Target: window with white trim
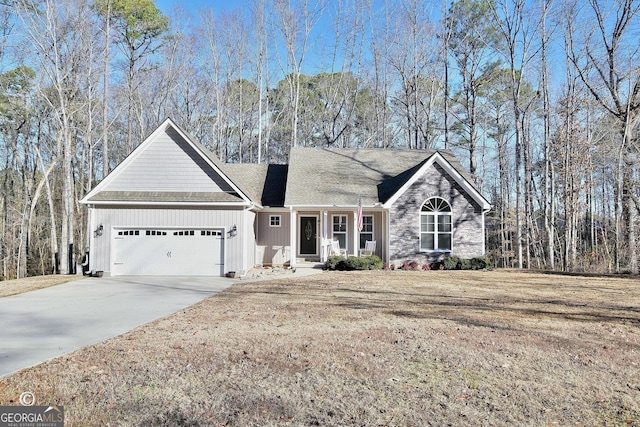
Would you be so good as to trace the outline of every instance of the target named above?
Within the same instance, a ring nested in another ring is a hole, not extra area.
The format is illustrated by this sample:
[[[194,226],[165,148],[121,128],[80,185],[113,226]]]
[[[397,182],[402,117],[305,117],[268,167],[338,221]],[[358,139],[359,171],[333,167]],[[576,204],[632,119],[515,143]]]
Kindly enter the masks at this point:
[[[365,241],[374,241],[374,223],[372,215],[363,215],[362,220],[363,220],[362,225],[362,229],[360,233],[360,249],[365,249]]]
[[[451,208],[448,202],[441,198],[437,197],[429,198],[423,205],[420,214],[420,251],[451,251],[452,245],[452,231]]]
[[[347,249],[347,215],[332,215],[332,233],[333,239],[339,241],[341,249]]]
[[[281,225],[281,215],[270,215],[269,218],[269,223],[271,227],[280,227]]]

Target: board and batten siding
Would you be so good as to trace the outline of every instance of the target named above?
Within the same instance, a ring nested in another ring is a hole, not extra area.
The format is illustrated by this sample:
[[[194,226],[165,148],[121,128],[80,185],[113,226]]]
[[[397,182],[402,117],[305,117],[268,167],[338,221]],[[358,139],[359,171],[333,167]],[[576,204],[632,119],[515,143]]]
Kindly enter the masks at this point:
[[[253,242],[255,238],[252,227],[246,227],[246,223],[252,223],[254,213],[242,209],[204,208],[156,208],[112,206],[108,207],[99,207],[93,206],[91,210],[93,230],[102,224],[104,233],[100,236],[94,236],[92,247],[90,251],[90,269],[96,271],[103,271],[105,275],[110,275],[111,267],[113,260],[112,245],[114,240],[113,228],[183,228],[188,229],[199,228],[222,229],[226,231],[224,241],[224,271],[244,271],[253,266],[254,261],[253,252]],[[228,233],[235,224],[238,233],[233,237]]]
[[[279,266],[289,264],[291,260],[290,249],[290,215],[289,211],[284,211],[280,212],[274,211],[264,211],[257,214],[256,229],[257,242],[256,257],[256,263],[258,264]],[[270,218],[273,215],[280,215],[280,226],[270,226]]]
[[[483,214],[481,206],[459,186],[451,176],[438,164],[434,163],[422,176],[407,189],[390,208],[390,262],[401,262],[409,260],[416,260],[420,262],[434,262],[442,259],[447,253],[425,252],[420,252],[420,214],[423,203],[431,197],[439,197],[445,200],[451,205],[452,225],[453,230],[451,255],[467,258],[484,255]]]
[[[164,132],[158,135],[156,140],[141,152],[136,154],[136,158],[119,174],[118,178],[105,187],[103,191],[176,192],[232,192],[231,187],[208,165],[203,157],[170,126]]]

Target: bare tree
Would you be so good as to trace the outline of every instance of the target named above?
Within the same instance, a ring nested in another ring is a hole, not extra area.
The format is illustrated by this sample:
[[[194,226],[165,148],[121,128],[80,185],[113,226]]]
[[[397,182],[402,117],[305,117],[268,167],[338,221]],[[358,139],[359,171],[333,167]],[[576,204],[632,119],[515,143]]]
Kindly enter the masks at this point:
[[[555,269],[555,208],[554,165],[551,153],[551,103],[549,91],[550,82],[549,81],[548,56],[551,33],[547,24],[550,10],[553,0],[542,0],[542,19],[540,32],[541,48],[541,84],[543,116],[544,172],[544,196],[543,200],[544,206],[544,224],[547,241],[546,249],[547,257],[547,264],[550,269]]]
[[[2,235],[3,276],[7,278],[17,278],[26,277],[27,266],[29,206],[32,202],[37,170],[32,147],[29,143],[30,131],[32,120],[32,88],[35,75],[33,70],[23,65],[0,75],[0,139],[2,143],[2,157],[5,162],[0,179],[2,187],[2,220],[4,231]]]
[[[298,127],[300,119],[301,96],[301,77],[311,42],[311,33],[320,19],[325,8],[324,0],[300,0],[296,1],[280,0],[273,0],[272,9],[272,23],[273,33],[282,38],[284,44],[282,48],[279,43],[275,43],[275,56],[281,71],[285,77],[289,89],[291,142],[291,146],[296,147],[300,145],[298,138]]]
[[[205,9],[199,16],[201,24],[199,31],[200,32],[203,46],[204,68],[211,81],[213,98],[210,103],[213,114],[209,119],[211,123],[211,128],[210,147],[219,158],[225,160],[224,154],[226,150],[224,150],[222,145],[223,137],[223,104],[222,87],[224,79],[223,72],[223,51],[220,30],[217,24],[217,19],[216,15],[212,9]]]
[[[628,251],[627,268],[634,274],[638,273],[637,227],[636,220],[639,205],[636,194],[637,180],[634,171],[637,165],[639,148],[636,130],[640,121],[640,54],[633,29],[637,27],[640,4],[637,0],[625,0],[618,2],[604,3],[594,0],[589,0],[587,7],[579,18],[581,22],[593,22],[594,25],[581,34],[576,27],[578,21],[569,20],[568,33],[571,37],[568,55],[577,71],[580,78],[596,101],[614,120],[619,135],[617,183],[616,224],[620,224],[620,220],[624,220],[624,234],[621,226],[617,225],[617,246],[621,240],[626,241]],[[620,269],[621,247],[616,248],[616,268]]]
[[[112,0],[96,1],[93,5],[99,16],[103,17],[103,26],[102,30],[104,34],[103,59],[103,82],[102,105],[102,178],[106,177],[110,171],[109,156],[109,99],[109,90],[110,68],[111,61],[110,54],[111,41],[112,7]]]
[[[310,80],[316,83],[314,87],[316,94],[320,100],[319,120],[315,120],[319,125],[319,132],[323,137],[322,143],[329,146],[333,145],[345,147],[349,147],[359,145],[356,140],[355,123],[359,105],[359,97],[363,93],[359,73],[363,54],[364,42],[363,37],[364,16],[362,12],[362,5],[357,2],[339,1],[335,6],[332,21],[334,32],[332,48],[330,54],[324,55],[331,60],[325,68],[331,70],[327,73],[321,73]]]
[[[454,97],[457,108],[453,109],[456,120],[454,129],[461,140],[460,144],[469,152],[469,171],[473,176],[477,176],[477,162],[476,153],[478,144],[480,123],[482,119],[479,112],[481,98],[484,92],[491,84],[491,79],[496,74],[492,71],[499,65],[497,61],[492,61],[499,39],[490,7],[490,0],[458,0],[452,4],[448,14],[446,26],[451,34],[448,44],[449,49],[455,59],[461,79],[460,89]]]
[[[141,115],[139,102],[138,88],[143,73],[149,65],[150,56],[158,50],[161,45],[161,36],[169,29],[169,20],[154,4],[152,0],[100,0],[96,2],[98,9],[113,20],[113,30],[116,35],[114,41],[125,58],[124,73],[127,91],[127,148],[130,152],[134,148],[133,135],[134,125],[137,119],[139,127],[139,137],[143,138],[145,131],[139,118]]]
[[[539,16],[538,21],[528,13],[526,0],[499,0],[492,9],[494,18],[499,32],[503,41],[501,45],[500,52],[509,70],[511,96],[510,100],[515,127],[516,205],[515,209],[516,221],[515,227],[518,267],[523,268],[523,216],[524,212],[523,205],[526,199],[525,189],[526,183],[523,169],[526,165],[525,158],[526,153],[525,146],[526,140],[524,124],[526,110],[530,104],[527,100],[523,103],[523,90],[526,84],[525,71],[537,52],[538,46],[534,45],[536,32],[540,23]]]
[[[362,145],[367,147],[372,146],[383,148],[389,147],[393,141],[393,132],[390,128],[391,112],[388,103],[391,93],[392,82],[389,62],[385,59],[390,57],[392,22],[393,10],[387,1],[380,7],[375,7],[373,0],[367,0],[366,4],[361,7],[366,10],[365,45],[370,55],[368,60],[365,54],[362,62],[367,66],[361,67],[361,75],[372,95],[372,101],[365,116],[364,125],[366,129],[365,135],[362,139]]]
[[[431,47],[437,44],[436,29],[430,19],[430,10],[424,3],[417,0],[412,0],[402,4],[394,13],[394,29],[391,35],[389,56],[387,60],[395,72],[400,89],[393,98],[394,103],[397,107],[398,116],[402,118],[398,124],[404,129],[406,137],[404,139],[408,148],[431,148],[434,129],[433,119],[435,103],[441,84],[436,80],[438,75],[435,71],[438,51]]]
[[[259,97],[258,102],[258,113],[257,126],[258,130],[257,143],[257,163],[260,164],[263,160],[263,145],[269,141],[269,132],[270,126],[268,125],[269,109],[268,98],[266,94],[269,83],[269,45],[267,19],[268,21],[266,0],[254,0],[252,11],[253,21],[256,23],[255,28],[256,51],[253,55],[256,59],[254,64],[255,68],[255,82],[258,92]],[[262,135],[266,124],[267,132],[266,138]],[[268,148],[266,147],[264,154],[268,157]]]
[[[75,206],[73,169],[74,153],[74,116],[83,108],[82,104],[75,102],[78,95],[77,74],[85,62],[84,52],[80,48],[81,27],[84,23],[83,19],[89,12],[87,3],[81,0],[60,3],[53,1],[35,2],[31,0],[21,0],[18,4],[19,14],[34,52],[39,61],[41,71],[46,74],[49,88],[44,88],[40,92],[42,98],[53,112],[53,126],[57,132],[56,139],[57,150],[62,162],[62,199],[59,268],[61,274],[72,274],[75,263],[73,257],[75,225],[74,204]]]

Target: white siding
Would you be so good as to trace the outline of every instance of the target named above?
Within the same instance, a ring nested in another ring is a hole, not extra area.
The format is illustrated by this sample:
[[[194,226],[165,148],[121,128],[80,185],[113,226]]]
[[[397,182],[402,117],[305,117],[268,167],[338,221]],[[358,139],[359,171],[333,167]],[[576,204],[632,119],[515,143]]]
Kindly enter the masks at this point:
[[[113,240],[113,228],[140,227],[179,228],[223,228],[226,232],[224,238],[224,271],[245,271],[253,265],[254,241],[253,227],[245,227],[254,214],[241,209],[201,208],[162,208],[124,207],[93,207],[93,223],[96,228],[101,224],[103,225],[103,236],[92,236],[93,242],[90,258],[90,269],[97,271],[104,271],[106,276],[110,274],[113,257],[111,244]],[[237,231],[236,235],[232,236],[229,232],[235,224]]]
[[[123,170],[102,190],[111,191],[185,192],[211,192],[232,191],[230,187],[221,177],[217,175],[200,155],[169,126],[166,132],[160,134],[144,151],[134,153],[135,157],[129,165]]]

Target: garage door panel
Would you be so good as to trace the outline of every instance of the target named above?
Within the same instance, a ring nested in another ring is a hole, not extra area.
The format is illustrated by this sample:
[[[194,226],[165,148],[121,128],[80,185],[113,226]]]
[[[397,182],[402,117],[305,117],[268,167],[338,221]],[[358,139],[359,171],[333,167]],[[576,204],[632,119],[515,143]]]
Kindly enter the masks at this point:
[[[114,252],[113,275],[212,275],[219,276],[223,275],[223,230],[198,229],[184,230],[142,229],[140,230],[116,230],[114,241]]]

